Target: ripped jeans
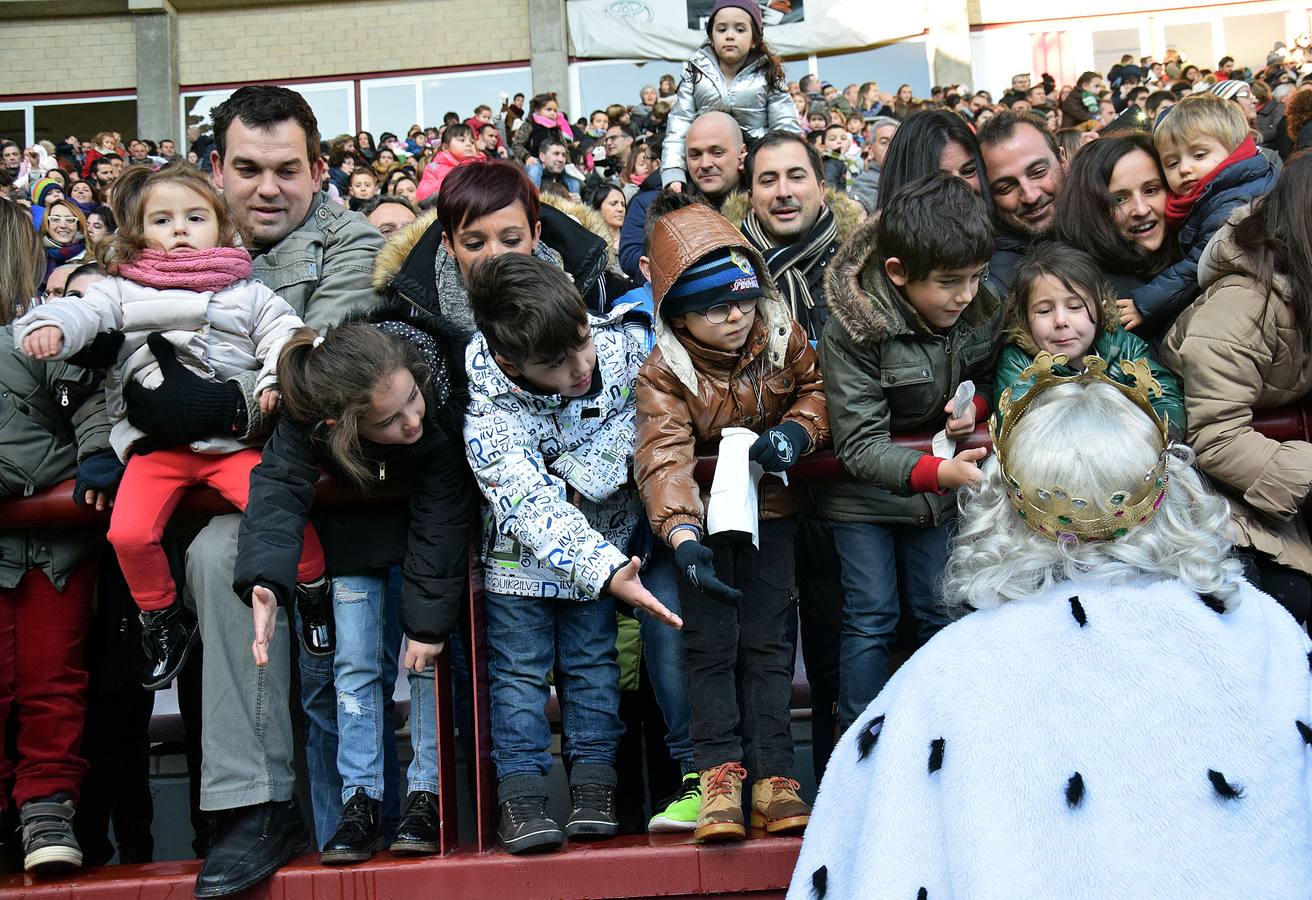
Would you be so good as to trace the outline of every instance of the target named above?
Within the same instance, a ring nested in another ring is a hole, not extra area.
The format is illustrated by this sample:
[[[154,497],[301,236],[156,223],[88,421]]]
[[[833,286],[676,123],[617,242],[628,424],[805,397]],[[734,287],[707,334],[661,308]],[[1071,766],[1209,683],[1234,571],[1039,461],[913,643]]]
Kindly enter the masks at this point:
[[[383,608],[386,577],[361,573],[333,579],[333,609],[336,622],[337,649],[333,659],[333,681],[336,693],[337,767],[340,776],[343,803],[360,787],[372,798],[382,800],[384,788],[384,747],[391,725],[385,714],[385,700],[393,689],[399,646],[390,646]],[[414,753],[408,772],[408,791],[437,791],[437,729],[433,669],[408,674],[411,692],[411,737]]]

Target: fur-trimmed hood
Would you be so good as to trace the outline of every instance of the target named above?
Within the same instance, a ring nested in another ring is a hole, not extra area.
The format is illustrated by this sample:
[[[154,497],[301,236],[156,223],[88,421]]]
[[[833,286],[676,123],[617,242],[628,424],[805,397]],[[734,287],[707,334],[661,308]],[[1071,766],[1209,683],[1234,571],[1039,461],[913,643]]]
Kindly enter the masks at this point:
[[[932,330],[887,278],[880,265],[877,252],[879,217],[872,216],[860,225],[842,244],[824,281],[831,314],[856,344],[873,344],[901,334],[931,335]],[[982,281],[979,292],[960,317],[970,325],[982,325],[998,312],[1001,302]]]
[[[834,215],[839,241],[845,241],[861,225],[864,211],[859,203],[835,189],[826,187],[824,195],[824,203]],[[746,191],[735,191],[726,198],[720,212],[736,228],[741,229],[748,212],[751,208],[750,197]]]

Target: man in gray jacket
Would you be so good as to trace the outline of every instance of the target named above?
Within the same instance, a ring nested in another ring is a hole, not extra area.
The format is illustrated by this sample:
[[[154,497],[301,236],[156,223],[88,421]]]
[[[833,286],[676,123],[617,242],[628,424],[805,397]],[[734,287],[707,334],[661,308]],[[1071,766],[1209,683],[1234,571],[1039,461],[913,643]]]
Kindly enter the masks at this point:
[[[266,669],[256,668],[251,648],[254,635],[251,611],[232,591],[240,515],[224,515],[207,524],[187,550],[187,590],[195,602],[204,644],[201,809],[227,812],[226,821],[200,871],[195,888],[196,897],[227,896],[259,883],[305,846],[307,828],[293,798],[293,737],[287,701],[290,685],[290,627],[278,628]],[[260,85],[241,88],[214,110],[213,174],[231,212],[250,239],[254,277],[283,297],[310,326],[322,329],[339,321],[347,311],[376,299],[370,280],[374,258],[384,241],[362,216],[329,202],[319,188],[322,173],[316,117],[301,95],[281,87]],[[260,432],[260,412],[249,385],[235,381],[210,383],[171,365],[160,388],[126,393],[129,419],[164,447],[220,432],[250,438]]]

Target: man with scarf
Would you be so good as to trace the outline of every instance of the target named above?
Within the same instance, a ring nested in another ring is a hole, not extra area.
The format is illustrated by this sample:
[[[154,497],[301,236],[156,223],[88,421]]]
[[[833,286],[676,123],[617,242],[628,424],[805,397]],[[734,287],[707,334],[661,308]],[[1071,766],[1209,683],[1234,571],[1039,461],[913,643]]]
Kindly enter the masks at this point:
[[[818,340],[829,314],[823,288],[825,269],[840,243],[837,221],[825,192],[822,161],[816,150],[799,135],[779,131],[768,133],[751,148],[743,164],[750,208],[741,224],[741,231],[764,256],[772,277],[813,343]]]
[[[763,136],[749,151],[743,165],[749,207],[740,215],[735,201],[726,202],[722,212],[762,254],[774,281],[813,343],[818,340],[829,316],[824,276],[845,235],[852,230],[862,216],[859,204],[832,190],[826,193],[821,156],[798,134],[775,131]],[[838,648],[842,622],[843,594],[840,577],[841,566],[829,525],[813,513],[809,499],[797,519],[796,555],[798,571],[808,572],[808,578],[798,580],[802,649],[811,690],[813,763],[817,782],[822,775],[835,739],[837,722]]]

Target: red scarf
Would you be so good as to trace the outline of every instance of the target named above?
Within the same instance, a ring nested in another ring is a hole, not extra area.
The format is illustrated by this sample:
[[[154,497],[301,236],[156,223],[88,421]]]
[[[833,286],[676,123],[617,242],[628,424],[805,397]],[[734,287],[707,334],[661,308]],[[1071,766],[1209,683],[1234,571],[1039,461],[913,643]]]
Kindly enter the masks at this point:
[[[1234,163],[1256,156],[1258,152],[1254,139],[1250,135],[1227,157],[1206,176],[1200,180],[1186,196],[1167,195],[1165,215],[1168,226],[1175,230],[1189,216],[1195,203],[1206,187],[1213,180],[1225,169]]]
[[[152,249],[144,249],[133,262],[119,266],[117,274],[134,282],[157,289],[181,289],[202,292],[222,290],[236,282],[250,277],[252,273],[252,258],[244,248],[218,247],[208,250],[172,254]]]

